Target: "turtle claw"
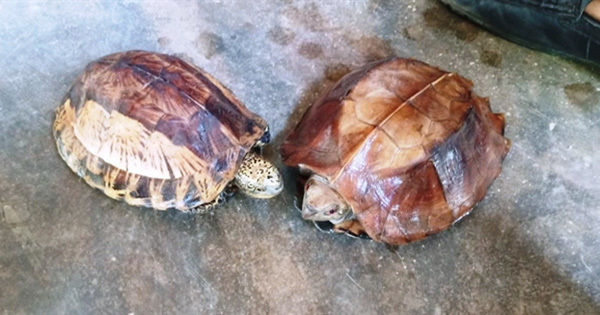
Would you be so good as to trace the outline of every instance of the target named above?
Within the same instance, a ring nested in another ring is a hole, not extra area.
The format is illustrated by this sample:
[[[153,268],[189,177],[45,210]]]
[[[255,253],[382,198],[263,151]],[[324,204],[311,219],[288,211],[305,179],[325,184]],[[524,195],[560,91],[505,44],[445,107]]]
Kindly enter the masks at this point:
[[[301,214],[302,210],[302,205],[301,207],[302,202],[301,199],[295,196],[293,202],[294,209],[300,212]]]
[[[198,206],[189,210],[189,213],[194,214],[205,214],[209,212],[209,211],[214,207],[210,205],[202,205]]]
[[[324,221],[312,221],[316,228],[321,232],[328,234],[330,234],[334,232],[334,226],[330,222]]]
[[[341,233],[354,238],[366,239],[370,239],[370,238],[360,223],[356,220],[350,220],[348,221],[344,221],[340,223],[333,225],[332,230],[337,233]]]
[[[353,238],[362,239],[371,239],[363,228],[361,224],[356,220],[352,220],[350,221],[345,221],[338,224],[334,224],[328,221],[311,221],[314,225],[320,232],[328,234],[335,233],[343,234]]]
[[[356,234],[354,232],[350,231],[345,231],[347,232],[343,233],[344,235],[357,239],[371,239],[366,233]]]
[[[212,210],[219,207],[228,200],[228,198],[232,196],[234,192],[227,192],[227,189],[224,189],[218,196],[214,201],[208,203],[202,204],[196,207],[191,209],[190,212],[196,214],[203,214],[207,213]]]

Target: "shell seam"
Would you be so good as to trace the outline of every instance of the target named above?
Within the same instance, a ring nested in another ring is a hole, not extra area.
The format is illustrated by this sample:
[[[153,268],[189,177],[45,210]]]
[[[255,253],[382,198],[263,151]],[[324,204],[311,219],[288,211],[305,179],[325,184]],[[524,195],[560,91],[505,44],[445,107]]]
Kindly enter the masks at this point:
[[[409,102],[410,102],[416,97],[420,95],[424,92],[431,86],[435,85],[436,83],[440,81],[447,76],[454,75],[454,73],[444,73],[440,77],[428,84],[423,88],[401,104],[401,105],[391,113],[383,120],[377,125],[380,126],[386,122],[403,107]],[[377,129],[377,127],[372,129],[368,135],[364,138],[354,151],[351,156],[342,166],[335,176],[330,182],[335,183],[339,177],[346,168],[350,162],[354,160],[355,156],[360,152],[367,140],[373,136],[373,131]]]
[[[129,66],[150,76],[154,78],[154,80],[158,79],[174,87],[180,94],[193,103],[208,113],[218,121],[219,121],[224,128],[221,128],[227,136],[228,139],[237,145],[240,146],[238,139],[234,136],[232,131],[224,124],[211,112],[207,110],[205,105],[199,102],[183,91],[178,87],[170,82],[164,79],[158,75],[156,75],[134,64],[126,63]],[[225,94],[221,92],[224,98],[231,102],[231,101]],[[216,89],[220,91],[219,87],[215,85]],[[170,65],[173,63],[166,62]],[[202,77],[205,75],[201,73]],[[210,83],[214,85],[211,81]],[[164,70],[164,68],[160,71]]]

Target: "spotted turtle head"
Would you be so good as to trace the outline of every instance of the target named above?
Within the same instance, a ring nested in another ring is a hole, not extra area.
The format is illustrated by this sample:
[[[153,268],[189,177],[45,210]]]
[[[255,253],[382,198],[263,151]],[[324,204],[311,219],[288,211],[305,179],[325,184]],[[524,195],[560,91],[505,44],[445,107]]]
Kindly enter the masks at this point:
[[[280,193],[283,189],[283,178],[278,170],[273,164],[254,152],[249,152],[245,157],[235,177],[235,185],[245,194],[255,198],[265,199],[274,197]]]

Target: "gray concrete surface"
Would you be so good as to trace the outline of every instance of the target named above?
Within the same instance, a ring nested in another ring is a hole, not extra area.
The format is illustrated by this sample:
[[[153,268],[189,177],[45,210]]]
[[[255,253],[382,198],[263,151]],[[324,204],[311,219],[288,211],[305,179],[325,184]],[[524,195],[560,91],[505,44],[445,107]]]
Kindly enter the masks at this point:
[[[76,2],[0,2],[0,310],[5,314],[72,314],[81,313],[137,314],[234,313],[313,314],[318,313],[497,314],[600,313],[600,73],[582,65],[513,45],[452,14],[436,1],[242,1],[223,0],[199,2]],[[214,213],[195,216],[130,207],[86,186],[58,157],[50,132],[56,106],[79,71],[91,60],[110,53],[130,49],[143,49],[176,54],[213,73],[253,110],[269,120],[276,140],[265,154],[278,161],[278,144],[311,102],[344,73],[364,62],[393,54],[414,57],[473,79],[477,93],[490,96],[493,108],[507,114],[507,135],[514,142],[503,172],[473,213],[450,230],[421,242],[398,248],[363,240],[320,233],[293,209],[295,185],[288,169],[287,191],[274,200],[254,200],[238,195]]]

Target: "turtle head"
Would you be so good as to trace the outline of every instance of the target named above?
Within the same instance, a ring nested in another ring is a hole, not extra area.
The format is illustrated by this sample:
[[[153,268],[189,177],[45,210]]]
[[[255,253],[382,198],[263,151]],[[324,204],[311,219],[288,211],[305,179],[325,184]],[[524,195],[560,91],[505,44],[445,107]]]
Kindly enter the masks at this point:
[[[265,199],[274,197],[280,193],[283,189],[283,179],[277,168],[273,164],[254,152],[248,152],[245,157],[235,177],[235,184],[245,194],[255,198]]]
[[[330,221],[335,224],[348,220],[352,215],[352,210],[349,204],[331,187],[326,179],[317,175],[312,175],[307,182],[305,186],[305,191],[302,208],[302,216],[304,220],[321,221]]]

